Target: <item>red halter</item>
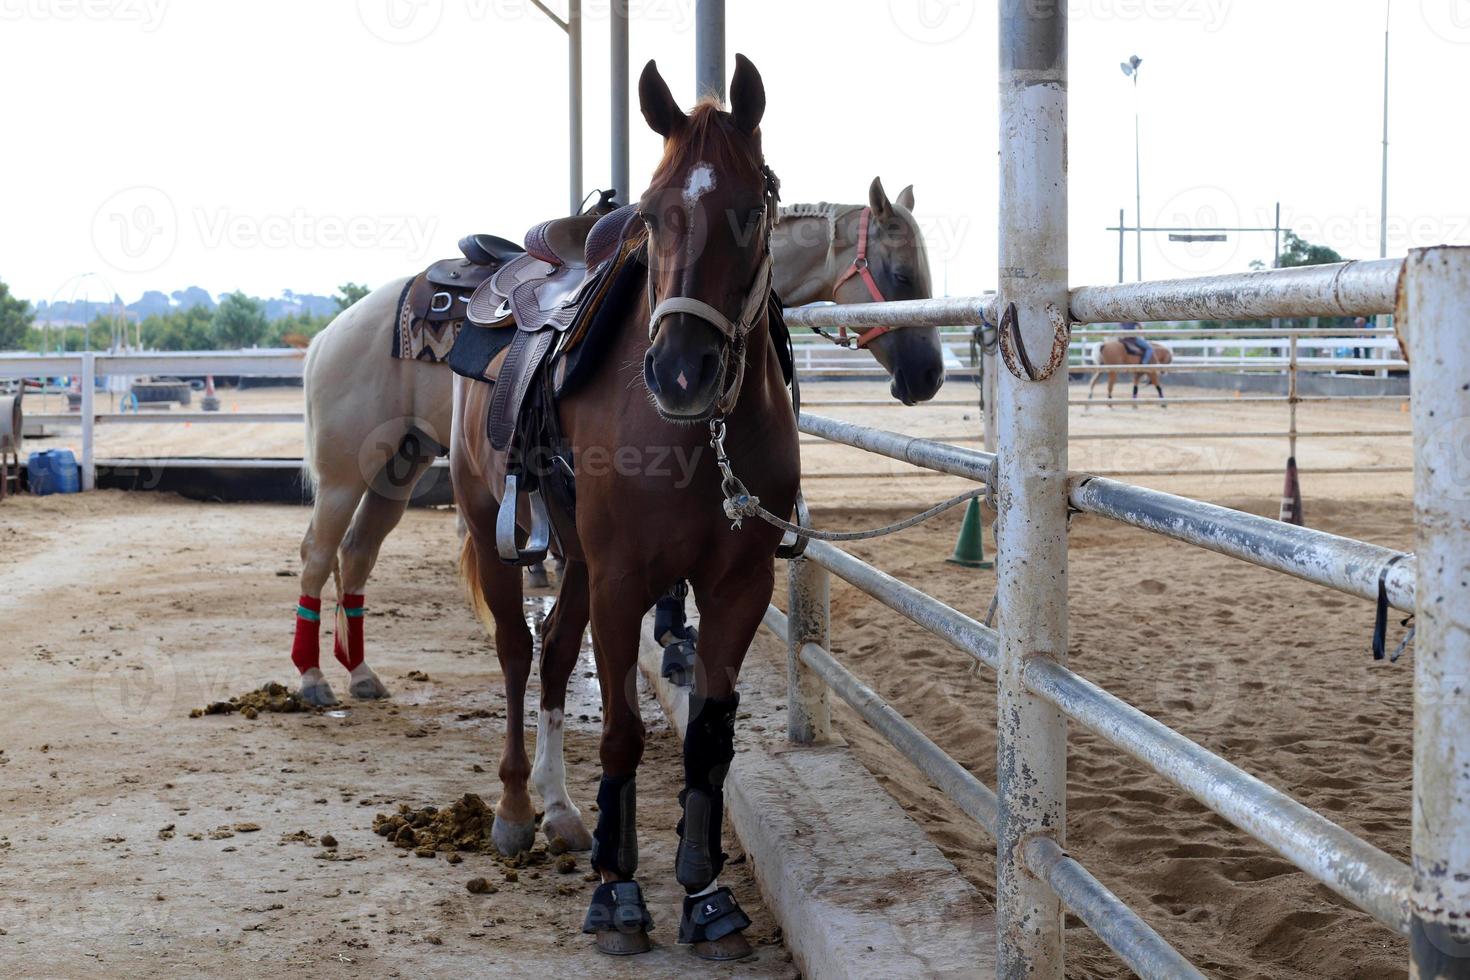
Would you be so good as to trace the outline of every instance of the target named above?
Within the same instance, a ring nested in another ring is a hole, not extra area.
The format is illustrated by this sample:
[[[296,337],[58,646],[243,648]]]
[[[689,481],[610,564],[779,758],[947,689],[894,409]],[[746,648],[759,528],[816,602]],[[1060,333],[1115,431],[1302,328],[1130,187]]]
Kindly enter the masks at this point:
[[[856,258],[838,279],[833,287],[833,300],[837,302],[837,292],[844,283],[855,277],[861,278],[874,302],[886,302],[885,297],[870,271],[867,256],[867,249],[871,211],[871,207],[864,207],[861,214]],[[861,349],[878,337],[890,331],[890,327],[878,326],[859,333],[854,346]],[[839,342],[845,346],[848,338],[846,327],[839,327]]]

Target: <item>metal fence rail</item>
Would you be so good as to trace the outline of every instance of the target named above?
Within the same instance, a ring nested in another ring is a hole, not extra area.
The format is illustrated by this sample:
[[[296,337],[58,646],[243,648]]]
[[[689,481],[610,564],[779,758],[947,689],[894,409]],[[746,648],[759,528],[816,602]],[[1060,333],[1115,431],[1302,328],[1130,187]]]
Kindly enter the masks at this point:
[[[966,811],[998,836],[1001,973],[1061,976],[1059,901],[1063,901],[1143,976],[1197,975],[1167,944],[1067,855],[1060,834],[1065,787],[1054,784],[1066,747],[1053,741],[1063,716],[1077,722],[1171,782],[1397,932],[1410,936],[1417,975],[1460,976],[1466,960],[1452,960],[1470,905],[1470,770],[1459,756],[1470,741],[1470,707],[1457,689],[1470,674],[1470,648],[1448,636],[1470,633],[1470,608],[1462,582],[1470,541],[1470,496],[1464,493],[1454,419],[1470,417],[1470,358],[1450,332],[1470,286],[1470,250],[1440,249],[1410,258],[1409,291],[1429,313],[1404,325],[1416,349],[1431,351],[1439,385],[1421,385],[1413,399],[1418,483],[1439,490],[1415,509],[1438,509],[1434,595],[1418,587],[1425,560],[1393,550],[1087,474],[1066,473],[1064,371],[1044,406],[1027,402],[1027,382],[1002,374],[999,412],[1005,453],[992,454],[803,413],[800,431],[933,471],[987,483],[1001,505],[998,569],[999,633],[830,545],[814,541],[792,566],[791,617],[770,611],[765,625],[787,632],[792,711],[798,716],[817,715],[816,692],[829,685],[948,793],[970,794]],[[1033,585],[1035,535],[1054,535],[1065,547],[1065,529],[1042,509],[1018,515],[1016,503],[1035,504],[1054,483],[1069,506],[1363,598],[1424,615],[1432,605],[1440,634],[1419,640],[1416,662],[1416,839],[1412,868],[1070,671],[1064,661],[1065,591],[1042,611]],[[827,653],[827,574],[835,574],[996,671],[1002,719],[993,825],[987,790],[964,779],[954,763]],[[1070,292],[1074,314],[1108,318],[1374,314],[1393,304],[1404,262],[1398,261]],[[1032,431],[1032,467],[1017,466],[1014,456],[1028,451],[1023,429],[1039,411],[1063,424]],[[1024,766],[1030,800],[1020,800],[1007,785]],[[1007,871],[1007,861],[1022,864],[1047,895]]]

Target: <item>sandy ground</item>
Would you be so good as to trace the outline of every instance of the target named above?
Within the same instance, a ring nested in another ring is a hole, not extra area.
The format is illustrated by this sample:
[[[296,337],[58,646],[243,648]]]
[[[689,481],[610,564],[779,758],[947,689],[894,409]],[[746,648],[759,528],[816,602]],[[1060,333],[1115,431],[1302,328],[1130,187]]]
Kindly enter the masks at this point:
[[[1288,427],[1285,403],[1241,402],[1177,405],[1167,410],[1144,398],[1137,409],[1126,405],[1126,389],[1117,408],[1072,406],[1070,468],[1106,475],[1127,474],[1134,482],[1200,498],[1279,496],[1288,443],[1284,435],[1201,439],[1200,433],[1284,433]],[[1304,438],[1297,453],[1308,498],[1397,493],[1407,487],[1412,460],[1407,401],[1303,403],[1297,425],[1301,432],[1384,432],[1401,434],[1366,438]],[[905,408],[888,398],[886,382],[853,381],[811,383],[802,386],[808,411],[978,448],[982,427],[973,383],[962,379],[949,382],[937,397],[942,404]],[[100,425],[95,446],[98,457],[203,456],[301,457],[303,433],[300,423],[203,424],[160,421],[157,425]],[[964,490],[964,483],[851,449],[808,440],[803,457],[813,504],[871,506],[884,501],[908,505]],[[222,412],[301,412],[300,388],[221,389]],[[30,449],[62,445],[80,449],[79,428],[60,427],[53,438],[32,441]],[[26,410],[33,413],[62,411],[60,399],[27,398]],[[1169,386],[1174,397],[1228,397],[1231,393]],[[1396,472],[1333,474],[1315,472],[1347,468],[1380,468]],[[870,406],[824,405],[824,401],[874,401]],[[1073,385],[1073,398],[1086,397],[1086,385]],[[1231,474],[1232,469],[1265,471],[1251,475]],[[1168,438],[1137,438],[1163,432]],[[187,411],[198,411],[198,397]]]
[[[550,874],[477,898],[462,889],[469,876],[499,872],[483,857],[458,866],[403,857],[370,833],[371,816],[401,802],[445,804],[469,789],[493,800],[501,720],[459,720],[460,713],[498,706],[498,670],[452,579],[453,519],[446,511],[413,511],[387,546],[370,594],[369,654],[397,694],[392,704],[353,708],[343,716],[187,719],[187,709],[292,673],[287,659],[301,508],[227,507],[100,493],[86,498],[15,499],[0,506],[0,535],[13,559],[0,574],[10,640],[0,657],[7,690],[27,693],[1,718],[0,869],[16,885],[0,896],[0,949],[28,975],[258,973],[274,967],[340,964],[360,975],[424,975],[521,968],[614,970],[575,934],[590,885]],[[1072,525],[1072,664],[1084,675],[1403,859],[1408,851],[1412,653],[1397,666],[1370,662],[1371,606],[1244,564],[1082,516]],[[1212,976],[1275,978],[1402,976],[1402,941],[1095,739],[1074,729],[1070,767],[1069,845],[1092,870]],[[852,589],[833,586],[833,652],[987,783],[995,770],[992,678]],[[1145,471],[1135,481],[1275,516],[1286,439],[1073,439],[1073,469]],[[1328,475],[1321,468],[1410,466],[1408,437],[1305,440],[1299,453],[1310,524],[1397,548],[1411,545],[1410,474]],[[822,526],[874,526],[965,486],[841,447],[805,445],[807,493]],[[839,727],[884,784],[983,893],[993,895],[992,842],[853,716],[839,708]],[[649,702],[653,732],[642,800],[646,878],[664,947],[633,972],[671,975],[690,963],[670,942],[678,894],[671,877],[677,748]],[[852,550],[978,618],[994,593],[994,573],[948,566],[958,512],[900,536]],[[299,425],[104,427],[98,455],[300,455]],[[1072,409],[1073,435],[1285,430],[1283,404]],[[930,437],[975,440],[981,418],[973,406],[821,406],[822,400],[882,397],[873,383],[807,385],[809,410]],[[1409,423],[1398,402],[1302,406],[1303,431],[1405,430]],[[576,692],[587,718],[569,731],[573,794],[587,802],[595,795],[596,692],[583,675]],[[760,956],[742,970],[766,976],[793,972],[744,865],[731,880],[755,916]],[[1069,974],[1079,977],[1127,975],[1083,926],[1069,930]],[[225,411],[298,410],[300,390],[224,391]],[[317,860],[318,847],[277,842],[296,830],[335,834],[352,863]],[[211,841],[210,832],[245,820],[263,830]],[[958,401],[974,389],[953,382],[940,397]],[[410,668],[429,672],[428,685],[403,680]]]
[[[688,951],[673,945],[681,890],[672,877],[680,749],[651,699],[645,706],[651,737],[640,780],[642,878],[656,921],[656,953],[623,963],[596,954],[578,930],[592,887],[584,854],[574,874],[523,868],[514,884],[489,857],[468,856],[461,865],[410,856],[372,833],[372,816],[403,803],[445,805],[467,791],[493,802],[504,721],[497,663],[461,597],[453,569],[454,519],[447,511],[413,511],[386,547],[372,602],[370,653],[396,697],[330,715],[188,716],[190,709],[294,674],[288,658],[299,538],[308,512],[298,507],[200,505],[162,496],[105,492],[85,496],[11,499],[0,506],[0,534],[9,560],[0,576],[0,600],[7,641],[0,653],[0,679],[11,697],[0,721],[0,961],[6,976],[258,976],[286,971],[345,976],[681,976],[693,966]],[[577,675],[567,728],[570,786],[586,809],[596,795],[599,704],[589,651]],[[717,975],[790,977],[794,970],[737,845],[725,876],[753,917],[757,956]],[[287,840],[299,831],[338,838],[335,861],[314,841]],[[470,895],[464,883],[479,875],[498,885],[496,894]],[[329,676],[343,692],[345,675],[333,662]],[[427,671],[428,683],[406,681],[409,670]],[[461,719],[482,708],[494,718]]]
[[[1399,858],[1409,859],[1412,752],[1412,651],[1395,664],[1371,660],[1372,604],[1096,518],[1078,516],[1070,534],[1070,659],[1074,670]],[[1072,853],[1209,976],[1237,978],[1384,978],[1406,975],[1407,943],[1101,740],[1071,726],[1067,842]],[[833,583],[831,641],[834,654],[947,751],[993,787],[996,759],[994,683],[992,673],[852,588]],[[984,894],[994,896],[993,842],[856,716],[839,705],[837,727],[889,790]],[[947,566],[959,523],[950,516],[852,552],[980,619],[994,592],[994,573]],[[1412,508],[1408,496],[1307,502],[1315,527],[1399,548],[1412,547]],[[1084,925],[1068,917],[1068,974],[1077,977],[1130,976]],[[892,511],[818,513],[817,526],[867,528],[898,516]],[[1249,500],[1224,502],[1274,516],[1275,507]],[[774,643],[762,645],[763,656],[783,656]],[[1393,617],[1393,643],[1403,633]]]

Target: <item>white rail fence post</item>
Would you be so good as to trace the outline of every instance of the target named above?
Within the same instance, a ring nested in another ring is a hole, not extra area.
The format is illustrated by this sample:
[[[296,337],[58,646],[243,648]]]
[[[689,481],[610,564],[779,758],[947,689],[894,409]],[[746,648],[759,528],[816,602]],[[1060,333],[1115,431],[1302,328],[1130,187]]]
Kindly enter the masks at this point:
[[[999,456],[997,556],[1000,648],[998,711],[997,971],[1001,977],[1058,980],[1064,975],[1061,903],[1050,887],[1027,868],[1025,850],[1032,838],[1049,837],[1065,847],[1066,724],[1059,710],[1026,690],[1023,665],[1035,657],[1065,663],[1067,647],[1067,367],[1064,359],[1045,380],[1021,380],[1008,369],[997,371]],[[1064,321],[1069,310],[1067,211],[1067,16],[1063,0],[1039,0],[1030,4],[1000,4],[1000,221],[998,301],[1002,345],[1023,341],[1032,365],[1046,366],[1054,346],[1053,316]]]
[[[830,575],[824,568],[807,558],[795,558],[788,563],[788,737],[792,742],[806,744],[828,740],[830,736],[830,712],[828,687],[825,681],[801,660],[801,650],[809,643],[829,650]]]
[[[1410,898],[1411,978],[1470,978],[1470,351],[1462,331],[1465,305],[1470,295],[1470,248],[1439,247],[1412,251],[1406,266],[1398,316],[1408,332],[1414,388],[1411,402],[1414,433],[1416,556],[1416,608],[1412,892]]]
[[[96,354],[90,350],[81,354],[81,396],[79,408],[82,425],[82,454],[80,480],[82,491],[92,491],[95,487],[96,470],[95,465],[94,438],[95,426]]]

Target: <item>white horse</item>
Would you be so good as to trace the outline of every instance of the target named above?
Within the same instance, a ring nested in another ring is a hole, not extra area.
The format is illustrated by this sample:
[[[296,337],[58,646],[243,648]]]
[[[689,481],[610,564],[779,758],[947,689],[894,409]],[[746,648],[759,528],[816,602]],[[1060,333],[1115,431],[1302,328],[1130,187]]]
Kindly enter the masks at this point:
[[[292,659],[301,674],[301,696],[311,704],[335,704],[336,698],[320,667],[318,647],[322,591],[329,576],[336,578],[335,656],[349,671],[349,693],[358,699],[387,697],[388,689],[366,663],[363,634],[365,587],[383,542],[402,517],[418,481],[449,444],[452,412],[452,373],[446,365],[390,357],[399,302],[407,277],[383,285],[340,314],[312,341],[305,362],[306,471],[315,492],[311,518],[300,549],[303,563]],[[912,212],[914,197],[911,185],[890,202],[879,179],[873,179],[866,205],[797,205],[784,209],[772,239],[775,288],[789,306],[824,301],[851,303],[928,297],[933,294],[922,234]],[[944,380],[943,356],[937,327],[865,333],[863,344],[889,373],[893,397],[909,405],[932,398]]]

